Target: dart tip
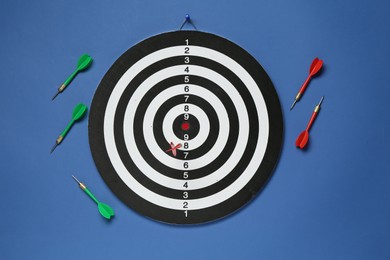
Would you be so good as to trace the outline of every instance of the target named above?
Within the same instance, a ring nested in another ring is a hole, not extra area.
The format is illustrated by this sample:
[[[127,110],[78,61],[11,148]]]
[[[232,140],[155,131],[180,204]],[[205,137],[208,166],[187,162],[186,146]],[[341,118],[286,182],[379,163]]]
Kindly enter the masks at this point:
[[[53,97],[51,100],[53,101],[58,95],[60,92],[59,90]]]
[[[297,101],[297,99],[295,99],[291,107],[290,108],[290,112],[292,110],[295,105]]]
[[[318,106],[322,106],[321,105],[324,99],[324,96],[322,96],[318,105]]]
[[[72,177],[79,185],[80,183],[80,182],[73,174]]]
[[[50,152],[51,155],[55,149],[58,145],[57,141],[56,143],[52,148]]]

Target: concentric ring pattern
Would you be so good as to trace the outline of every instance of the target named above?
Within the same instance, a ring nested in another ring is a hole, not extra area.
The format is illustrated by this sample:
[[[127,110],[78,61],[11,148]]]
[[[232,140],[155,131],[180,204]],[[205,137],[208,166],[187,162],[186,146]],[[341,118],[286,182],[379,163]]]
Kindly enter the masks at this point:
[[[138,212],[157,221],[178,224],[192,224],[208,222],[225,216],[239,209],[258,193],[266,183],[276,165],[282,144],[283,126],[281,110],[277,94],[268,76],[258,62],[242,48],[223,38],[212,34],[196,31],[176,31],[162,34],[146,39],[128,50],[116,61],[105,75],[97,89],[92,103],[89,122],[89,137],[92,154],[96,165],[102,177],[115,194],[126,204]]]

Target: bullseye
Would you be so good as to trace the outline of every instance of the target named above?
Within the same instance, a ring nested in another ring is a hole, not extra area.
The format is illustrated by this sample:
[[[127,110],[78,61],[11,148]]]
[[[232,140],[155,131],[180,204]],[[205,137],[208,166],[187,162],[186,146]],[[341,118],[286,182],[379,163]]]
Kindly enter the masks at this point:
[[[187,122],[183,122],[181,125],[181,129],[184,131],[188,131],[190,128],[190,124]]]
[[[192,105],[191,113],[184,113],[177,116],[173,123],[173,131],[176,137],[181,140],[188,139],[186,140],[190,141],[197,137],[200,130],[201,130],[201,134],[205,135],[206,138],[209,133],[209,127],[205,124],[209,124],[207,117],[208,117],[206,113],[198,113],[204,110],[198,112],[194,108],[196,107]],[[203,124],[201,129],[199,121],[199,119]],[[198,118],[199,115],[203,115],[202,117]]]
[[[91,107],[89,122],[89,137],[92,154],[98,170],[109,187],[123,202],[136,211],[157,221],[179,224],[192,224],[209,222],[231,214],[251,200],[266,184],[277,162],[282,143],[283,125],[280,104],[272,83],[264,70],[256,60],[239,46],[219,36],[197,31],[175,31],[154,36],[137,44],[124,53],[112,66],[102,80],[96,91]]]

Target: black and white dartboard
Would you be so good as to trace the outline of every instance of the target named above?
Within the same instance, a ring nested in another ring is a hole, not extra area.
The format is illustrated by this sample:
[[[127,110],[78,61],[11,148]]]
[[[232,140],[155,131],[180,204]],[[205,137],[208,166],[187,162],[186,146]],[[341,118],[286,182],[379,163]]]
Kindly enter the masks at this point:
[[[89,137],[92,154],[96,165],[105,182],[122,201],[138,212],[157,221],[178,224],[193,224],[207,222],[221,218],[237,210],[253,198],[267,182],[277,162],[283,140],[283,125],[281,109],[277,94],[269,77],[257,61],[243,49],[228,40],[212,34],[198,31],[177,31],[160,34],[147,39],[130,48],[112,66],[101,81],[94,96],[89,117]]]

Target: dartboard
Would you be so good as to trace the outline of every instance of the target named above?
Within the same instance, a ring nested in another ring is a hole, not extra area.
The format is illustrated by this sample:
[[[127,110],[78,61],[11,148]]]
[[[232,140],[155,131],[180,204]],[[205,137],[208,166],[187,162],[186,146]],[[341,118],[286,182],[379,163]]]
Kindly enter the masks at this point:
[[[228,40],[213,34],[197,31],[176,31],[153,36],[133,46],[117,59],[102,79],[95,93],[91,107],[89,121],[89,141],[94,161],[101,176],[113,192],[128,206],[143,215],[158,221],[175,224],[193,224],[209,222],[226,216],[238,210],[258,194],[267,182],[278,160],[283,138],[283,123],[279,99],[270,79],[259,63],[245,50]]]

